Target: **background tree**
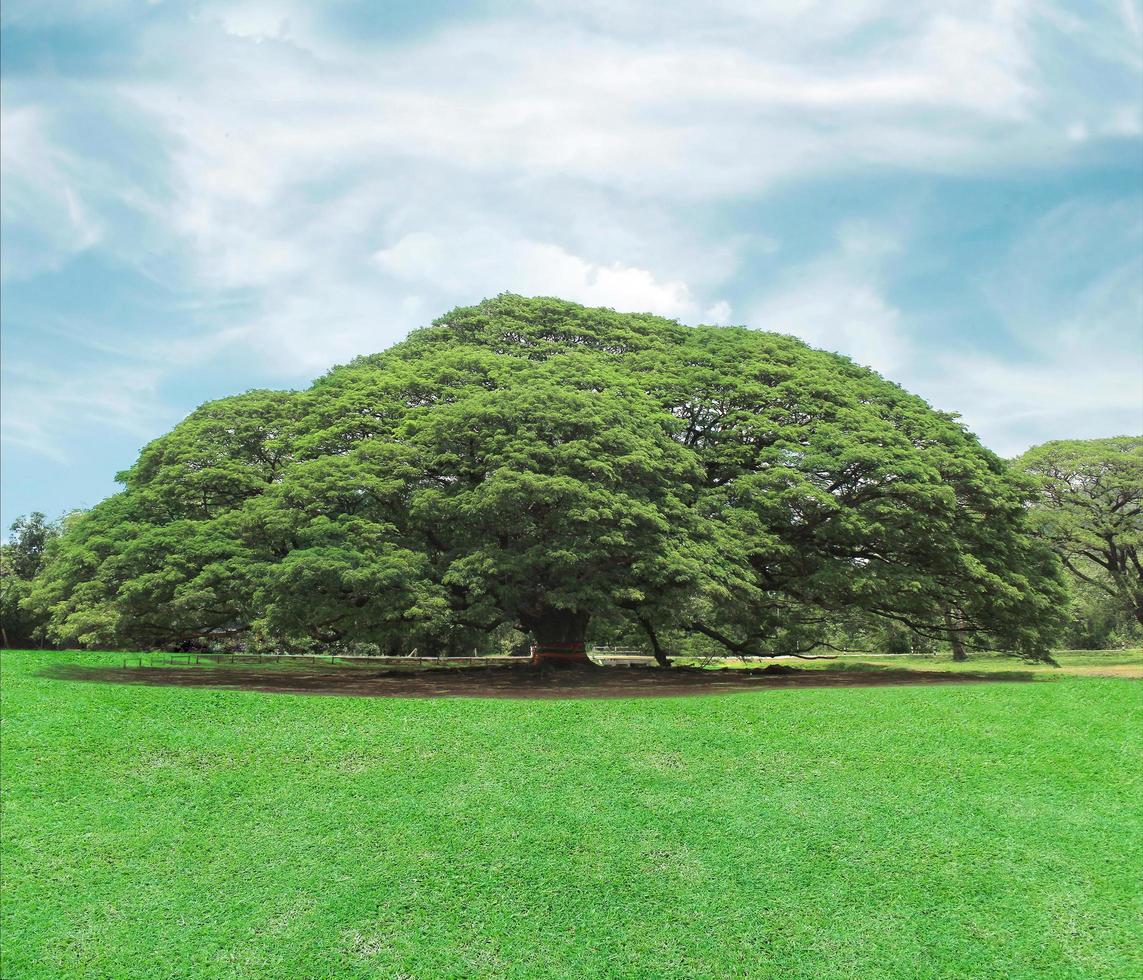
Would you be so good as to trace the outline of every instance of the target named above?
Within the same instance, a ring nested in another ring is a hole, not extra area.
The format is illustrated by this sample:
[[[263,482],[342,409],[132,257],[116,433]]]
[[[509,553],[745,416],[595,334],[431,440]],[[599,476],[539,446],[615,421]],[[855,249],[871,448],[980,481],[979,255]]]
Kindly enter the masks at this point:
[[[1032,513],[1034,531],[1051,544],[1069,572],[1085,584],[1116,601],[1140,625],[1143,620],[1143,437],[1121,437],[1091,440],[1052,441],[1031,449],[1016,461],[1016,469],[1031,476],[1036,491]]]
[[[1103,649],[1137,647],[1143,646],[1143,628],[1117,595],[1113,595],[1068,572],[1069,586],[1068,620],[1061,635],[1060,646],[1071,649]]]
[[[4,551],[11,573],[22,579],[29,580],[35,577],[43,563],[45,550],[51,540],[59,536],[61,521],[49,521],[43,513],[37,511],[25,516],[18,517],[10,526],[8,539],[4,546]]]
[[[63,521],[49,521],[42,512],[35,512],[18,518],[10,526],[8,540],[0,545],[0,626],[5,647],[31,648],[44,640],[40,634],[45,619],[20,605],[31,591],[32,581],[41,569],[48,546],[60,533]]]
[[[944,637],[951,621],[967,642],[992,644],[1030,656],[1045,656],[1063,599],[1058,562],[1027,530],[1022,488],[961,424],[868,370],[789,337],[738,328],[690,328],[659,318],[506,295],[452,312],[389,350],[333,370],[305,392],[254,392],[206,405],[143,450],[121,493],[99,505],[65,536],[28,602],[50,616],[55,635],[79,642],[185,643],[222,633],[262,634],[283,642],[370,642],[386,648],[468,649],[507,626],[527,631],[544,654],[581,656],[589,630],[640,633],[662,659],[683,639],[749,654],[802,653],[825,641],[837,616],[859,611],[927,637]]]

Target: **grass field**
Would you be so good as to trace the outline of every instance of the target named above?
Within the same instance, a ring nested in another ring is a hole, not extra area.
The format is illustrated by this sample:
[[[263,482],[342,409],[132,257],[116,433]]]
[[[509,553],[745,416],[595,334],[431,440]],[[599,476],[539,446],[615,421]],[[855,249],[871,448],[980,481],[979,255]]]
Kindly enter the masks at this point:
[[[1143,971],[1143,681],[1053,674],[1049,680],[945,686],[780,690],[674,699],[509,701],[343,698],[67,682],[36,676],[39,668],[62,657],[117,664],[115,655],[2,653],[3,896],[2,977],[688,977],[1139,977]]]

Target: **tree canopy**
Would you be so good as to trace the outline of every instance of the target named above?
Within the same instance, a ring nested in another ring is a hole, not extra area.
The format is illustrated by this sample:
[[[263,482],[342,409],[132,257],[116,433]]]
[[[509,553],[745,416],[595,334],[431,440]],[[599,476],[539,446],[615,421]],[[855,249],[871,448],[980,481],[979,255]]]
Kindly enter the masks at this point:
[[[1086,584],[1110,596],[1139,623],[1143,625],[1143,437],[1119,437],[1106,439],[1054,441],[1032,448],[1017,460],[1017,468],[1033,477],[1039,494],[1033,513],[1033,529],[1055,548],[1066,568]]]
[[[334,369],[303,391],[254,391],[206,404],[142,451],[135,465],[119,477],[125,488],[77,519],[56,545],[28,603],[43,611],[61,642],[175,645],[225,633],[256,633],[281,641],[370,642],[387,649],[462,649],[505,623],[529,633],[543,651],[579,650],[591,630],[639,629],[659,653],[675,638],[696,635],[737,653],[802,653],[822,642],[831,616],[861,611],[936,637],[953,625],[958,634],[1033,657],[1044,655],[1063,595],[1058,562],[1027,530],[1024,486],[957,421],[867,369],[786,336],[741,328],[686,327],[662,318],[586,308],[554,299],[505,296],[455,310],[387,350]]]

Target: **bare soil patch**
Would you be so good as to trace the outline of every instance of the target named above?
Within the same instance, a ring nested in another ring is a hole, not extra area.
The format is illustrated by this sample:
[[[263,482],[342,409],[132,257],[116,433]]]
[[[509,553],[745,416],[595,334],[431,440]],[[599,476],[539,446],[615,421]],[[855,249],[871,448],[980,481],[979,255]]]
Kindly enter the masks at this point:
[[[450,669],[383,669],[354,665],[275,665],[237,664],[198,666],[92,666],[80,664],[55,664],[44,669],[41,674],[58,680],[341,696],[424,698],[457,697],[522,699],[655,697],[738,693],[754,690],[901,685],[936,685],[1035,680],[1031,672],[981,672],[913,671],[889,668],[868,671],[796,668],[778,664],[759,669],[706,670],[684,667],[665,669],[642,667],[538,668],[526,663]]]

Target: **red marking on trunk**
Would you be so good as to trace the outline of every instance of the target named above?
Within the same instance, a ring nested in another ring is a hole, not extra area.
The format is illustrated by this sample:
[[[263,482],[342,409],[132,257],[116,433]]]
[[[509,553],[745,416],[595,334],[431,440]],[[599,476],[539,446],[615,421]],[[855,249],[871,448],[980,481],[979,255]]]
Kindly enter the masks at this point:
[[[534,644],[531,649],[533,663],[549,662],[553,661],[589,663],[584,642],[574,642],[558,643],[550,642],[542,644]]]

